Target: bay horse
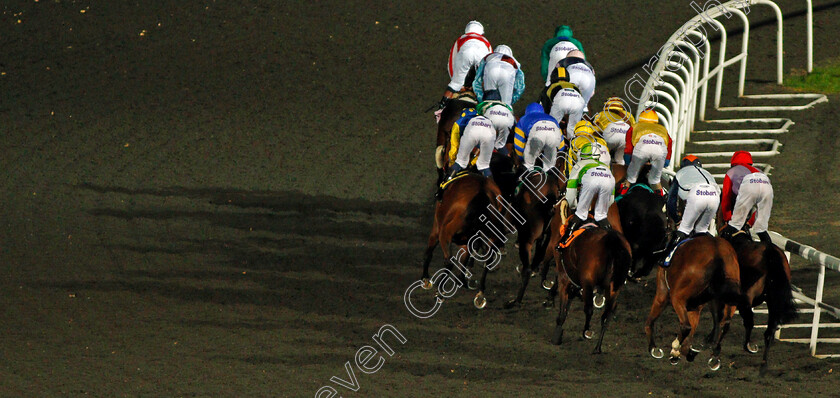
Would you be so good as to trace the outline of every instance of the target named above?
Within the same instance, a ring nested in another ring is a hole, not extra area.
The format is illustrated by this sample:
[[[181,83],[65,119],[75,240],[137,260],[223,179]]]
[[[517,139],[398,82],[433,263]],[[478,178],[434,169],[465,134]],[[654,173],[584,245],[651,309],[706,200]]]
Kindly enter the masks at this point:
[[[648,349],[651,356],[661,358],[664,352],[656,346],[654,335],[654,322],[660,315],[669,300],[677,315],[680,327],[678,337],[673,341],[670,356],[671,364],[676,365],[684,355],[689,362],[693,360],[699,351],[690,347],[699,321],[702,308],[711,301],[728,305],[737,305],[744,301],[744,297],[741,293],[740,274],[737,255],[730,243],[723,239],[704,234],[685,241],[678,247],[672,256],[669,267],[659,267],[656,278],[657,282],[656,292],[650,312],[645,323],[645,332],[648,339]],[[712,333],[716,340],[716,344],[709,362],[710,369],[717,370],[720,366],[720,346],[723,335],[722,324],[725,328],[731,318],[732,312],[713,311],[714,329]]]
[[[442,199],[436,203],[434,220],[424,257],[422,283],[423,289],[430,289],[433,283],[430,279],[429,268],[435,247],[439,244],[443,253],[446,268],[451,271],[454,265],[453,260],[459,263],[459,285],[469,284],[469,272],[463,267],[470,267],[478,249],[485,249],[488,256],[495,248],[497,256],[505,238],[498,235],[503,229],[486,220],[496,217],[504,217],[507,211],[499,201],[502,193],[494,181],[479,174],[470,172],[452,182],[443,193]],[[487,304],[484,295],[486,275],[489,267],[485,264],[479,287],[474,302],[477,308],[482,308]],[[455,245],[456,256],[451,255],[451,245]]]
[[[751,335],[754,324],[754,317],[752,308],[764,302],[768,304],[768,319],[767,328],[764,334],[765,347],[760,372],[761,376],[766,373],[770,348],[775,338],[775,332],[780,325],[788,323],[797,317],[797,309],[793,299],[790,281],[790,270],[789,263],[783,251],[773,244],[753,241],[748,232],[734,234],[730,241],[738,257],[742,290],[746,297],[746,301],[737,308],[743,320],[745,330],[745,337],[742,348],[749,353],[758,353],[758,347],[751,343]],[[735,307],[730,306],[725,309],[721,303],[716,310],[721,311],[734,312]],[[728,325],[724,325],[723,334],[728,331]]]
[[[553,300],[556,295],[560,296],[559,310],[551,342],[556,345],[562,344],[563,328],[572,299],[577,295],[583,299],[585,318],[583,337],[590,340],[593,335],[590,325],[594,305],[593,298],[596,292],[600,292],[606,298],[601,321],[601,331],[593,353],[601,353],[602,342],[609,322],[616,308],[618,292],[625,283],[632,261],[631,247],[622,234],[612,229],[608,230],[598,227],[585,229],[567,248],[557,251],[554,256],[557,275],[556,282],[550,291],[549,301]],[[568,217],[568,208],[563,201],[552,220],[552,248],[557,247],[555,242],[559,242],[561,237],[560,224],[566,224]]]

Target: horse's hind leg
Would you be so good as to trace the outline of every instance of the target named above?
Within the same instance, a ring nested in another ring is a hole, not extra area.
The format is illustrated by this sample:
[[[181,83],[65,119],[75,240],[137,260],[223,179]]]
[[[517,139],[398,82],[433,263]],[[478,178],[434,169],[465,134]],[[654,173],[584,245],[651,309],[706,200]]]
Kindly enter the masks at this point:
[[[699,322],[702,306],[694,310],[687,312],[688,323],[687,334],[686,333],[686,329],[681,321],[681,336],[683,336],[680,340],[680,354],[686,357],[689,362],[693,361],[699,351],[692,346],[693,341],[693,337],[696,331],[697,326]]]
[[[654,332],[654,323],[664,309],[669,297],[669,292],[665,284],[663,271],[660,270],[657,276],[657,291],[648,316],[645,323],[645,330],[648,340],[648,352],[655,358],[661,358],[665,355],[660,348],[656,347]]]
[[[430,289],[432,285],[428,278],[430,278],[429,271],[429,266],[433,256],[434,250],[439,241],[438,237],[439,235],[437,218],[435,217],[433,224],[432,230],[428,239],[427,246],[424,257],[422,280],[422,287],[425,289]]]
[[[601,330],[598,341],[593,353],[602,353],[601,347],[604,336],[608,325],[615,311],[617,304],[617,298],[618,294],[617,287],[612,283],[610,283],[610,288],[609,293],[606,298],[606,301],[601,319]]]
[[[717,314],[717,318],[722,320],[725,304],[716,300],[711,305],[713,314]],[[705,337],[704,342],[709,345],[713,344],[717,341],[718,337],[719,330],[715,328]],[[722,321],[719,325],[721,327],[723,326]]]
[[[721,317],[718,325],[719,333],[714,347],[712,356],[710,359],[708,364],[711,369],[715,371],[720,368],[720,360],[721,344],[724,337],[727,333],[730,327],[732,317],[735,311],[735,307],[727,304],[720,312]]]
[[[585,321],[582,336],[586,339],[591,339],[595,333],[590,329],[591,323],[591,318],[594,311],[593,296],[593,288],[590,286],[586,286],[582,288],[581,294],[584,305]]]
[[[760,367],[759,374],[760,376],[764,376],[766,374],[768,363],[768,357],[771,346],[775,339],[775,333],[779,325],[776,319],[770,318],[768,322],[767,328],[764,334],[764,338],[765,346],[763,355],[763,359]]]
[[[751,307],[746,304],[742,304],[738,306],[738,310],[742,318],[745,329],[745,336],[743,344],[743,349],[748,352],[753,354],[757,353],[759,349],[756,345],[751,342],[751,335],[754,325],[754,314]]]
[[[553,333],[551,343],[557,345],[562,344],[563,332],[563,326],[567,317],[569,308],[571,303],[568,290],[568,282],[564,282],[562,287],[560,286],[559,279],[554,288],[559,294],[560,300],[558,316],[557,315],[555,329]]]
[[[521,283],[516,298],[504,304],[504,308],[508,309],[520,304],[524,296],[526,289],[531,277],[531,250],[534,240],[531,236],[527,237],[520,236],[519,243],[519,253],[522,266],[520,270],[520,277]],[[520,231],[521,234],[526,231]]]

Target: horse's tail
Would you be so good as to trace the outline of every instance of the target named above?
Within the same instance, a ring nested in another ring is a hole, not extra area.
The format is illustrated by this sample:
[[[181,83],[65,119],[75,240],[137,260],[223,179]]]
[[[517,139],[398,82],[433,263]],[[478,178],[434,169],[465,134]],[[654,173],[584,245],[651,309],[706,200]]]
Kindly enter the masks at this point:
[[[718,244],[718,252],[715,258],[714,271],[710,287],[713,297],[726,304],[733,305],[737,305],[745,302],[746,296],[742,294],[740,280],[740,272],[737,260],[737,256],[733,248],[728,243],[724,245]],[[731,275],[727,275],[727,267],[731,268],[729,271]]]
[[[791,286],[786,267],[786,259],[774,245],[767,245],[764,251],[763,256],[767,269],[767,278],[765,290],[765,300],[768,306],[768,316],[771,318],[769,324],[774,320],[779,324],[785,324],[795,319],[797,315],[797,309],[793,300]]]
[[[612,282],[616,289],[625,283],[629,271],[632,265],[632,258],[629,249],[629,245],[619,232],[610,229],[605,237],[605,243],[608,254],[612,263]]]
[[[485,213],[491,202],[484,188],[486,181],[482,179],[481,183],[481,187],[473,198],[472,198],[467,206],[466,213],[464,217],[464,225],[459,235],[465,240],[469,239],[478,233],[478,231],[482,229],[481,215]]]

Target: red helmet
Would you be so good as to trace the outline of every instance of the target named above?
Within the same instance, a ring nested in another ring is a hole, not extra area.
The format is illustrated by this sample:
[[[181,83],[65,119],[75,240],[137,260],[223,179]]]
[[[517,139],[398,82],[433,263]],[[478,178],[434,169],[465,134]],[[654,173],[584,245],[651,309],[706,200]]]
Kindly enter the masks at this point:
[[[750,152],[746,151],[736,151],[733,155],[731,159],[731,167],[738,165],[752,165],[753,161]]]

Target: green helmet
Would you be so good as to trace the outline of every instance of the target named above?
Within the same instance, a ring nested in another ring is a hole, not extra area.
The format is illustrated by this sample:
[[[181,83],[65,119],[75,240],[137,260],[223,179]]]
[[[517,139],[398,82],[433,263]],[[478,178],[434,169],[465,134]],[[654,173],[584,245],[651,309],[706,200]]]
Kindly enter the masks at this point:
[[[599,146],[592,143],[588,143],[583,145],[580,149],[579,154],[579,159],[589,159],[598,160],[601,155],[601,150]]]
[[[571,28],[569,26],[565,25],[561,25],[556,27],[555,33],[555,37],[567,37],[572,38],[573,36],[573,32]]]

